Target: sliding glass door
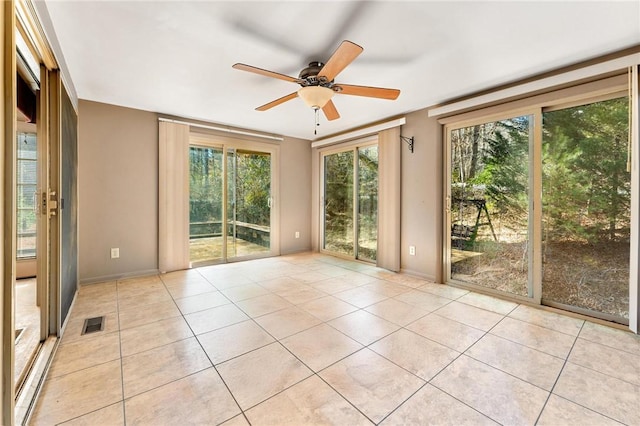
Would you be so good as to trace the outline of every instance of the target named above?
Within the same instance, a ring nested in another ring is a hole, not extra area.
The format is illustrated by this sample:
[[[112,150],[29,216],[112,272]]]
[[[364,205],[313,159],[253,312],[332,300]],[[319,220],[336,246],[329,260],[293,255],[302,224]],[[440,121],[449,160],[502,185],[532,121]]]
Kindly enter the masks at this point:
[[[445,261],[448,281],[473,288],[482,289],[623,323],[629,322],[630,258],[632,230],[639,226],[631,222],[631,207],[634,190],[631,186],[631,146],[629,136],[629,98],[613,90],[609,95],[548,107],[532,108],[531,113],[493,121],[483,120],[447,126],[447,223],[444,231],[447,242]]]
[[[621,97],[562,109],[551,109],[544,112],[544,131],[542,149],[543,262],[542,293],[543,303],[598,313],[605,317],[629,319],[629,275],[631,224],[630,220],[631,188],[628,97]]]
[[[227,153],[227,219],[226,223],[227,237],[227,257],[232,258],[270,252],[271,228],[271,153],[229,149]]]
[[[191,262],[218,261],[223,259],[223,210],[224,182],[223,151],[222,147],[205,147],[191,146],[189,158],[190,162],[189,191],[190,196],[189,211],[190,258]]]
[[[529,205],[529,148],[532,138],[531,124],[533,116],[525,115],[450,130],[450,232],[450,277],[456,280],[525,297],[529,296]]]
[[[378,145],[369,145],[336,152],[323,154],[323,228],[322,249],[327,252],[353,258],[375,262],[377,250],[378,166]]]
[[[194,264],[222,262],[238,259],[268,255],[275,249],[271,237],[273,218],[272,204],[273,174],[273,152],[239,148],[223,144],[219,146],[198,146],[193,144],[190,148],[189,205],[190,261]]]

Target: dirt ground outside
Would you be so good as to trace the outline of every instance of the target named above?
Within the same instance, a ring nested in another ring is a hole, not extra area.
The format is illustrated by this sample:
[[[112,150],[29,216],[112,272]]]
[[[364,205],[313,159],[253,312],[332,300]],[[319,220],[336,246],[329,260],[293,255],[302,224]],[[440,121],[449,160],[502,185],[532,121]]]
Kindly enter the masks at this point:
[[[593,244],[574,241],[545,243],[543,249],[543,301],[560,303],[611,315],[622,318],[629,318],[629,242],[604,242]],[[452,278],[458,280],[509,293],[523,296],[527,295],[528,266],[527,261],[527,242],[512,242],[478,241],[468,248],[478,254],[474,256],[456,257],[462,259],[452,264]]]

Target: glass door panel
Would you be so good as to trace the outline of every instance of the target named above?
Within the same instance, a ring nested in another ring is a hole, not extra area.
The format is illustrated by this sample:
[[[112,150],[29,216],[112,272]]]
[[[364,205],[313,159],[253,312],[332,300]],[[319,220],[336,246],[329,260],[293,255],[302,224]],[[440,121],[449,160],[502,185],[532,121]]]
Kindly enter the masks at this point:
[[[332,252],[347,255],[351,257],[355,257],[354,241],[354,151],[347,151],[324,156],[324,234],[323,249]]]
[[[358,149],[358,235],[357,258],[372,261],[376,261],[377,247],[378,175],[378,145]]]
[[[542,153],[543,262],[542,303],[566,305],[599,313],[607,317],[629,319],[629,284],[631,176],[629,171],[628,98],[624,97],[543,113],[544,128]]]
[[[223,235],[222,231],[223,217],[223,148],[217,148],[190,146],[190,220],[189,226],[190,240],[190,262],[214,261],[223,259]]]
[[[449,253],[450,275],[452,279],[525,297],[530,296],[529,277],[529,148],[532,137],[531,116],[521,116],[508,119],[455,129],[450,132],[450,248]]]
[[[227,219],[226,224],[227,258],[241,257],[270,252],[271,248],[271,153],[231,149],[227,149]]]

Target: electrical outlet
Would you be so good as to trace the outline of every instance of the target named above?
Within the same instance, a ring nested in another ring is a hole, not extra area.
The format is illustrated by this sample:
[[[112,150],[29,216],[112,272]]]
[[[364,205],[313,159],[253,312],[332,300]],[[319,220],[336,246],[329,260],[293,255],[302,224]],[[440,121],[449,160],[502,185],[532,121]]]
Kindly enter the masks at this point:
[[[111,259],[115,259],[119,258],[119,248],[111,248]]]
[[[295,233],[295,238],[298,239],[300,238],[300,233],[301,232],[297,231]]]
[[[409,246],[409,253],[411,256],[415,256],[416,252],[416,250],[415,246]]]

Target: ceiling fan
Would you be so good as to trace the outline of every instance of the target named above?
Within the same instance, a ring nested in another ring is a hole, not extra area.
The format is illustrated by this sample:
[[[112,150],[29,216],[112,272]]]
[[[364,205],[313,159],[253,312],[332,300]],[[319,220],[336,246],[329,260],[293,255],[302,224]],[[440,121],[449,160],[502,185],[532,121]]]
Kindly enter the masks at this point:
[[[400,90],[394,89],[343,84],[334,82],[334,78],[350,64],[363,51],[362,47],[350,41],[344,40],[326,63],[315,61],[302,70],[297,78],[271,71],[240,63],[233,64],[233,68],[298,84],[302,87],[299,90],[256,108],[259,111],[265,111],[292,99],[299,97],[310,107],[317,112],[321,109],[329,121],[338,119],[340,115],[331,99],[335,94],[351,95],[394,100],[399,96]]]

